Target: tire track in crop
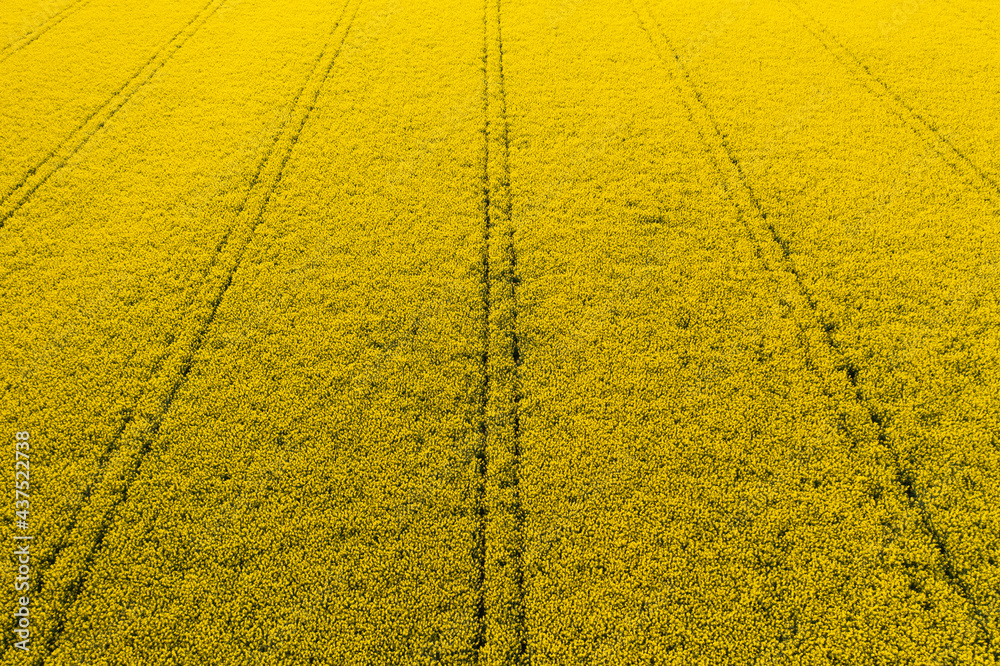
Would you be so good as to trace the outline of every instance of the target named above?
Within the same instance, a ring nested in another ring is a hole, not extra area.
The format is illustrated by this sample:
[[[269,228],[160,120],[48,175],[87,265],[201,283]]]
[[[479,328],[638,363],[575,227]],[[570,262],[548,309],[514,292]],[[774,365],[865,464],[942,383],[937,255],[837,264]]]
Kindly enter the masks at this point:
[[[37,555],[38,573],[37,589],[44,589],[44,573],[54,562],[66,545],[66,536],[75,529],[77,519],[83,506],[87,504],[94,488],[102,484],[102,472],[115,451],[126,428],[133,422],[135,413],[144,396],[141,392],[125,412],[120,425],[109,439],[109,443],[96,460],[96,472],[92,475],[93,479],[80,491],[67,526],[61,530],[61,538]],[[296,105],[308,83],[308,79],[291,98],[291,108],[278,125],[274,138],[266,148],[254,168],[250,184],[236,212],[237,217],[242,213],[253,190],[260,180],[262,172],[286,128]],[[210,274],[223,255],[223,248],[227,247],[230,238],[239,225],[235,223],[226,230],[214,249],[210,260],[191,289],[183,307],[185,312],[194,305],[205,286]],[[165,360],[176,350],[175,337],[171,332],[166,350],[155,359],[148,374],[152,379],[158,376]],[[314,71],[323,54],[323,50],[308,66],[309,71]],[[0,399],[12,388],[9,382],[0,394]],[[125,361],[125,368],[135,353],[133,349]]]
[[[158,50],[101,105],[87,116],[80,125],[38,163],[27,171],[18,182],[0,197],[0,229],[14,215],[49,178],[57,172],[102,128],[113,119],[117,113],[172,57],[208,20],[227,0],[211,0],[165,44]]]
[[[977,625],[991,651],[996,655],[995,642],[983,611],[976,602],[963,577],[956,570],[943,536],[933,525],[924,502],[916,491],[912,472],[904,468],[899,451],[889,444],[886,427],[887,418],[863,398],[858,381],[859,368],[845,355],[831,333],[836,325],[823,317],[816,300],[793,261],[788,243],[767,219],[767,215],[729,144],[662,27],[643,0],[633,0],[633,6],[639,23],[660,59],[667,67],[700,138],[708,149],[716,168],[728,184],[728,192],[765,268],[777,274],[790,275],[795,284],[797,302],[791,308],[801,333],[801,340],[809,367],[821,378],[847,375],[848,398],[861,408],[877,431],[879,446],[889,454],[895,479],[918,516],[922,528],[938,552],[943,575],[955,593],[962,597],[972,611]],[[836,389],[823,383],[826,394],[837,401]],[[857,444],[857,437],[849,431],[841,414],[841,425]]]
[[[482,131],[483,151],[481,195],[483,235],[481,288],[482,310],[482,351],[480,360],[482,377],[479,411],[479,446],[476,453],[478,480],[476,495],[477,528],[475,536],[474,553],[478,575],[477,580],[478,595],[476,612],[477,624],[474,640],[474,648],[477,664],[483,664],[481,653],[485,647],[486,629],[485,591],[486,587],[486,533],[487,515],[486,506],[487,450],[488,428],[487,419],[490,392],[489,359],[490,346],[491,298],[490,246],[493,227],[490,212],[490,112],[489,98],[490,90],[488,70],[489,36],[488,18],[489,12],[489,0],[483,0],[483,45],[482,62],[483,80],[482,99],[483,127]]]
[[[136,412],[140,409],[144,394],[140,393],[126,411],[121,423],[111,437],[107,446],[97,458],[94,478],[82,491],[66,527],[62,531],[62,538],[54,543],[50,549],[36,556],[38,562],[37,589],[44,589],[44,573],[54,562],[66,545],[66,536],[75,529],[78,516],[91,497],[95,487],[101,486],[103,482],[102,472],[115,452],[126,429],[134,422]],[[308,78],[293,96],[290,110],[278,126],[274,139],[269,144],[256,164],[250,183],[235,213],[238,220],[246,207],[252,193],[260,181],[262,173],[284,133],[296,106],[309,82]],[[222,257],[232,235],[240,225],[238,221],[229,227],[214,249],[211,259],[190,291],[184,305],[185,311],[196,303],[206,288],[210,275]],[[149,372],[152,382],[159,375],[165,361],[171,357],[183,340],[175,343],[175,337],[171,333],[166,351],[156,358]],[[309,64],[309,72],[315,71],[326,50],[322,50]]]
[[[509,135],[503,62],[502,18],[500,0],[484,0],[484,135],[485,145],[483,183],[484,225],[483,304],[486,312],[482,427],[483,443],[480,492],[481,534],[476,536],[480,570],[479,625],[476,648],[476,663],[494,666],[525,663],[526,648],[524,612],[523,536],[524,519],[519,490],[520,456],[520,353],[517,329],[517,270],[510,188],[509,157]]]
[[[41,162],[30,170],[8,193],[0,198],[0,229],[6,222],[48,178],[61,168],[128,100],[184,44],[227,0],[211,0],[199,12],[158,51],[101,106],[96,110],[53,151]],[[59,540],[50,552],[42,551],[37,560],[36,589],[43,590],[45,569],[52,564],[65,545],[64,541]],[[111,443],[98,460],[98,470],[103,469],[108,457],[133,417],[135,406],[127,412],[122,423],[112,437]],[[84,506],[90,498],[94,484],[89,484],[81,494],[79,507]],[[97,115],[111,107],[116,98],[128,94],[101,120]],[[58,164],[53,165],[57,152],[69,145],[70,149]],[[166,353],[154,362],[152,375],[157,375]],[[65,532],[74,530],[79,509],[76,509]],[[125,90],[145,71],[149,72],[146,77],[129,91]],[[71,141],[91,125],[97,125],[76,143]],[[23,196],[11,208],[10,203],[19,190]],[[4,645],[9,647],[9,637],[5,636]],[[172,43],[175,49],[167,52]]]
[[[794,0],[785,0],[790,13],[801,22],[804,28],[811,34],[870,92],[926,144],[943,158],[961,178],[967,179],[986,200],[995,206],[1000,204],[1000,184],[935,128],[913,107],[880,78],[852,51],[842,43],[821,23],[805,10]]]
[[[76,530],[51,557],[52,568],[39,572],[36,596],[45,591],[56,617],[46,619],[37,630],[42,653],[33,663],[40,665],[62,631],[66,616],[84,586],[90,567],[100,553],[105,537],[112,527],[117,507],[128,500],[128,491],[173,401],[195,363],[195,358],[242,261],[253,234],[260,222],[334,65],[357,15],[361,0],[349,0],[343,7],[326,44],[313,65],[312,73],[299,91],[290,120],[276,138],[258,172],[256,181],[248,191],[237,213],[247,228],[239,240],[222,249],[221,255],[229,261],[217,262],[215,287],[206,289],[214,292],[205,304],[205,317],[186,331],[177,350],[166,362],[161,376],[151,381],[152,388],[139,399],[105,457],[107,461],[100,479],[95,483],[71,528]]]
[[[34,29],[9,43],[4,49],[0,49],[0,65],[15,53],[29,45],[67,18],[87,5],[92,0],[77,0],[64,7],[44,21]]]
[[[491,313],[490,288],[491,275],[489,262],[492,226],[490,216],[489,153],[489,85],[487,73],[487,24],[488,0],[484,5],[483,91],[483,111],[484,119],[483,136],[484,148],[481,198],[483,209],[482,281],[481,287],[483,323],[481,365],[482,376],[480,414],[480,440],[477,452],[477,470],[479,477],[476,498],[476,508],[478,520],[474,549],[478,575],[477,581],[478,597],[476,614],[477,626],[474,642],[477,664],[483,663],[480,654],[485,645],[486,635],[485,589],[486,579],[486,516],[485,494],[487,455],[487,418],[490,388],[489,373],[490,326]]]

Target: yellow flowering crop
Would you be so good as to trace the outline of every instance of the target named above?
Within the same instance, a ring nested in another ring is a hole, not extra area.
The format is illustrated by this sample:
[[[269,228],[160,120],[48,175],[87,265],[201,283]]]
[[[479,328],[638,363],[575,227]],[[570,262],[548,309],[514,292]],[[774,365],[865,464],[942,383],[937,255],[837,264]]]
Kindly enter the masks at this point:
[[[53,0],[41,3],[36,0],[8,0],[4,6],[4,10],[0,15],[0,62],[4,61],[14,53],[26,47],[54,28],[88,4],[92,0]]]
[[[1000,653],[1000,172],[996,149],[1000,41],[987,0],[480,0],[169,0],[9,0],[0,13],[0,414],[6,438],[30,432],[30,509],[0,524],[3,543],[31,535],[29,569],[8,560],[5,608],[29,607],[29,622],[0,627],[0,665],[293,664],[638,664],[996,664]],[[9,489],[19,480],[11,454],[0,476]],[[28,569],[30,603],[13,591]]]

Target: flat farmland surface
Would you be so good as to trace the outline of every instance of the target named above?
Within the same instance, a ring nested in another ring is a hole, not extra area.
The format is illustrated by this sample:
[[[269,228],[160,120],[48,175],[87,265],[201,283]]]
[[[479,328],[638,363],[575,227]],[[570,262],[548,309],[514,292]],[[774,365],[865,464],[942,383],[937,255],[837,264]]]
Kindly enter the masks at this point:
[[[1000,661],[1000,138],[1000,39],[993,6],[980,0],[483,0],[168,0],[10,0],[0,11],[0,418],[5,449],[4,604],[0,665],[189,664],[643,664],[965,665]]]

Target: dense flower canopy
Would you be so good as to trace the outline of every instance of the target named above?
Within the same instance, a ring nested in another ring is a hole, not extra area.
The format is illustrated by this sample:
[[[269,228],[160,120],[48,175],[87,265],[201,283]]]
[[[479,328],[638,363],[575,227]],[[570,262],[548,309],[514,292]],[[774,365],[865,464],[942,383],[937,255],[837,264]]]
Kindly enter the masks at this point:
[[[0,418],[8,435],[31,433],[30,528],[0,524],[3,541],[31,532],[30,658],[50,664],[995,664],[1000,646],[1000,262],[999,53],[990,2],[877,0],[432,0],[51,0],[9,0],[0,19],[0,380]],[[0,666],[27,663],[10,628],[4,630]],[[3,481],[14,487],[13,444]]]

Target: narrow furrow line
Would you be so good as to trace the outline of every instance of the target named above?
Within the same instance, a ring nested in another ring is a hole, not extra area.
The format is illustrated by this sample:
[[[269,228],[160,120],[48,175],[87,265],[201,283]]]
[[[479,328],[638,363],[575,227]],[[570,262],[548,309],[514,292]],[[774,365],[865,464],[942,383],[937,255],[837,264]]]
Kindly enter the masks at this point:
[[[805,10],[794,0],[787,0],[786,5],[807,31],[811,34],[867,89],[927,145],[944,159],[958,175],[968,180],[985,199],[995,206],[1000,204],[1000,184],[962,151],[946,136],[932,126],[917,110],[880,78],[852,51],[841,42],[821,23]]]
[[[295,109],[309,82],[308,77],[292,97],[292,102],[288,111],[278,126],[274,139],[267,147],[258,160],[245,195],[236,210],[237,220],[243,212],[248,202],[250,195],[260,180],[261,176],[292,117]],[[232,235],[239,226],[235,224],[228,228],[220,239],[213,251],[211,260],[201,272],[199,286],[203,284],[217,264],[225,248],[230,244]],[[310,64],[310,71],[314,72],[319,65],[325,52],[324,48]],[[340,22],[348,4],[344,4],[341,15],[335,25],[334,31]],[[185,305],[190,305],[190,299]]]
[[[490,214],[490,180],[489,175],[490,153],[490,126],[488,48],[489,31],[488,26],[489,0],[483,0],[483,37],[482,70],[483,78],[482,101],[483,124],[482,135],[483,146],[481,194],[482,216],[481,298],[482,304],[482,351],[480,360],[482,377],[479,410],[479,440],[476,454],[478,481],[476,492],[477,531],[475,535],[474,554],[478,574],[476,583],[478,592],[476,613],[477,625],[473,644],[477,664],[483,664],[486,638],[486,528],[487,524],[486,491],[489,393],[491,388],[489,370],[491,303],[490,247],[493,227]]]
[[[789,276],[795,285],[798,302],[793,311],[802,336],[801,340],[809,366],[820,378],[842,376],[849,387],[847,398],[859,407],[876,430],[879,444],[892,461],[894,478],[918,517],[922,528],[937,550],[944,577],[955,592],[963,598],[974,614],[977,625],[991,648],[995,643],[984,614],[961,575],[956,571],[944,538],[934,526],[922,499],[916,491],[912,474],[904,465],[899,451],[891,445],[887,436],[888,415],[882,414],[862,396],[858,379],[859,369],[843,351],[832,335],[835,324],[824,317],[812,292],[792,259],[788,243],[767,219],[767,215],[720,128],[665,33],[646,5],[632,0],[638,20],[662,62],[668,67],[682,99],[702,140],[709,149],[716,167],[731,186],[729,191],[742,221],[755,245],[758,256],[767,270]],[[837,399],[836,390],[824,382],[824,390],[830,398]],[[857,439],[842,420],[842,425],[857,443]]]
[[[29,45],[70,16],[88,4],[91,0],[76,0],[54,14],[41,24],[18,39],[9,43],[4,49],[0,49],[0,65],[14,54]]]
[[[518,288],[519,280],[511,193],[509,120],[507,114],[502,25],[501,0],[496,0],[496,13],[498,86],[500,114],[502,118],[500,129],[502,137],[501,196],[500,200],[503,207],[502,219],[506,225],[503,238],[503,263],[501,278],[506,296],[509,300],[508,319],[504,344],[509,359],[512,363],[509,390],[509,409],[511,436],[510,448],[513,460],[510,474],[513,491],[512,506],[516,543],[514,579],[516,595],[513,621],[518,633],[514,663],[526,663],[527,647],[524,595],[524,511],[521,502],[520,484],[521,472],[520,404],[523,394],[521,389],[520,370],[522,363],[518,330]]]
[[[255,225],[252,220],[241,220],[253,193],[260,183],[262,175],[282,137],[309,83],[308,77],[292,98],[289,112],[281,123],[273,139],[264,151],[255,168],[253,176],[235,213],[235,219],[215,248],[211,259],[197,282],[191,289],[185,304],[185,309],[195,304],[204,294],[211,274],[221,259],[233,252],[241,254]],[[60,538],[38,554],[36,590],[45,591],[45,571],[52,566],[66,546],[68,537],[76,527],[79,516],[91,497],[95,489],[103,485],[108,462],[117,452],[126,429],[132,426],[143,402],[148,399],[148,391],[140,393],[125,413],[124,417],[96,461],[97,471],[80,494],[80,498],[74,505],[67,525],[63,530]],[[162,354],[156,358],[149,373],[151,384],[155,385],[165,362],[179,353],[178,348],[191,341],[182,336],[178,339],[172,335],[169,344]],[[248,223],[251,228],[236,236],[243,241],[234,250],[229,247],[240,240],[231,241],[232,234],[239,227],[247,227]],[[316,72],[326,51],[324,47],[310,64],[309,71]],[[335,32],[347,9],[346,3],[334,27]],[[214,304],[210,315],[213,319],[217,303],[212,299]]]
[[[273,141],[270,142],[258,160],[248,186],[235,214],[238,221],[246,207],[252,193],[260,181],[262,174],[292,117],[295,108],[302,96],[308,83],[308,78],[293,96],[289,111],[279,124]],[[224,254],[224,249],[230,245],[232,235],[240,225],[234,224],[227,228],[212,253],[211,257],[185,302],[185,308],[190,307],[204,287],[212,271]],[[169,357],[174,348],[172,335],[166,350],[155,361],[150,373],[151,376],[157,376],[165,359]],[[131,421],[132,410],[130,410],[126,419],[111,440],[113,449],[123,430]],[[314,72],[322,59],[325,51],[321,51],[310,64],[309,71]],[[102,469],[110,450],[107,450],[97,462]],[[84,498],[89,497],[93,485],[84,490]],[[344,4],[339,22],[342,18],[347,5]]]
[[[211,0],[162,47],[156,52],[101,105],[87,116],[59,145],[54,148],[38,163],[27,171],[18,182],[0,197],[0,229],[4,226],[44,183],[63,167],[95,134],[114,118],[118,112],[173,56],[228,0]]]
[[[484,274],[487,278],[484,304],[487,308],[487,352],[484,357],[486,367],[485,440],[483,490],[485,505],[482,601],[485,634],[477,651],[477,663],[495,666],[526,663],[523,555],[523,513],[520,494],[520,355],[517,328],[517,272],[509,172],[509,136],[503,63],[502,18],[500,0],[486,0],[484,8],[485,150],[485,193]]]
[[[16,39],[12,39],[4,48],[0,49],[0,63],[2,63],[15,53],[33,42],[74,13],[88,4],[92,0],[77,0],[64,7],[35,27]]]
[[[257,189],[249,191],[239,213],[250,221],[242,243],[225,254],[229,261],[218,272],[222,277],[206,306],[207,316],[186,335],[182,350],[166,363],[164,376],[153,382],[153,390],[139,401],[147,407],[134,410],[120,437],[121,445],[111,454],[105,471],[91,496],[92,502],[80,510],[76,538],[68,539],[63,551],[68,551],[66,557],[56,558],[49,577],[50,616],[39,630],[41,649],[35,664],[43,664],[46,655],[61,635],[68,610],[72,607],[83,588],[90,568],[102,549],[105,537],[113,525],[118,507],[128,500],[129,489],[141,466],[175,397],[185,382],[220,306],[241,265],[254,232],[261,222],[268,205],[281,180],[284,171],[338,57],[360,7],[361,0],[352,0],[344,6],[327,43],[296,103],[290,130],[279,136],[270,154],[280,155],[266,164]]]

